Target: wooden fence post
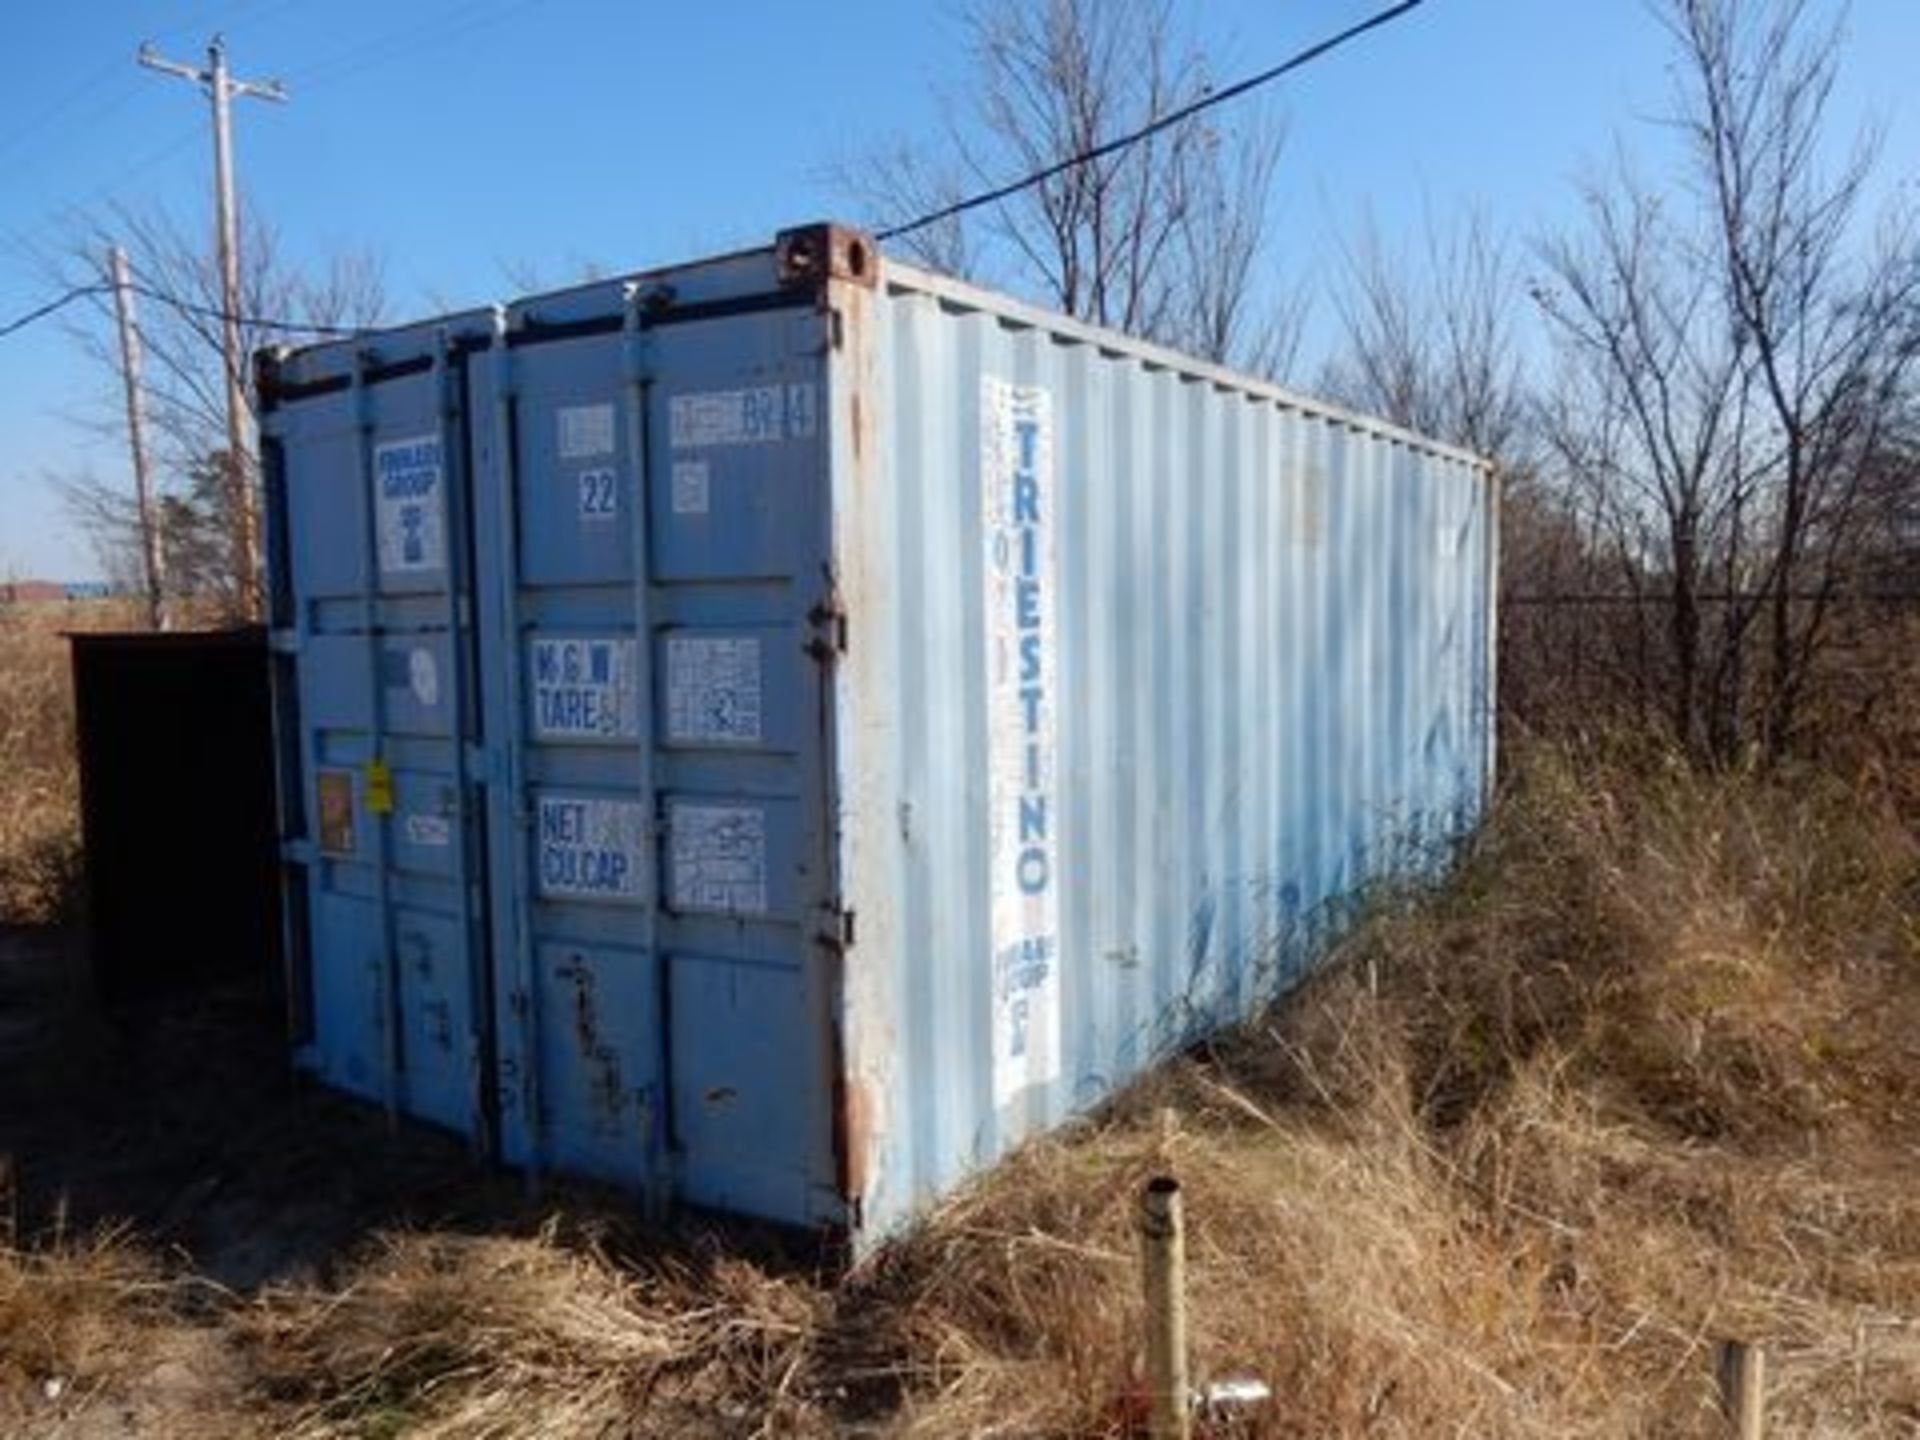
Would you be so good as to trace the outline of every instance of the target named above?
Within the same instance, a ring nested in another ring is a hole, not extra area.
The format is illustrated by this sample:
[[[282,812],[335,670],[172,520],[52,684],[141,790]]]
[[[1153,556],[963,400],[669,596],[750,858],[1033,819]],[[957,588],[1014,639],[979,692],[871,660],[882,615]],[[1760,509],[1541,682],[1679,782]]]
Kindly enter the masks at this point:
[[[1190,1440],[1190,1391],[1188,1379],[1184,1290],[1184,1235],[1180,1185],[1174,1177],[1162,1175],[1149,1180],[1142,1194],[1140,1210],[1146,1314],[1146,1358],[1150,1391],[1149,1434],[1153,1440]]]
[[[1739,1440],[1762,1440],[1765,1422],[1765,1350],[1760,1344],[1739,1340],[1726,1340],[1718,1348],[1717,1371],[1723,1412],[1732,1423]]]

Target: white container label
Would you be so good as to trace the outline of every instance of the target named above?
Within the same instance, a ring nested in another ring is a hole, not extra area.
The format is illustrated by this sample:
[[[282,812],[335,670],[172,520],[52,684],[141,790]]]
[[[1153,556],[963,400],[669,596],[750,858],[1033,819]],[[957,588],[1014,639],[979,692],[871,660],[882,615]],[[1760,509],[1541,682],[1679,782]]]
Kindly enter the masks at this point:
[[[533,729],[537,738],[615,740],[638,736],[636,641],[626,637],[535,637],[531,642],[530,669]]]
[[[438,436],[430,434],[376,445],[373,452],[373,476],[378,563],[383,572],[435,571],[444,567],[444,544],[441,446]]]
[[[764,915],[767,909],[765,814],[759,807],[710,804],[676,804],[670,809],[671,900],[675,910]]]
[[[762,738],[761,643],[756,637],[671,636],[667,643],[668,739],[677,741],[757,744]]]
[[[407,666],[409,688],[416,701],[423,707],[432,708],[437,705],[439,697],[439,680],[436,660],[432,650],[424,646],[416,646],[408,653]]]
[[[671,470],[672,509],[675,514],[705,514],[709,512],[710,476],[708,461],[703,460],[675,460]]]
[[[632,801],[570,796],[540,795],[537,805],[537,869],[539,894],[549,897],[576,897],[621,901],[638,899],[644,859],[644,817],[642,804]]]
[[[451,837],[451,825],[449,820],[442,815],[413,811],[405,816],[405,832],[409,843],[417,847],[428,848],[444,848],[450,845]]]
[[[1056,801],[1057,693],[1053,451],[1051,393],[983,376],[980,485],[983,522],[988,755],[992,1056],[995,1105],[1004,1105],[1026,1087],[1051,1082],[1060,1072],[1059,816]]]
[[[559,457],[563,460],[588,460],[614,454],[614,406],[610,403],[597,404],[559,408],[557,412],[557,438]]]
[[[675,450],[778,442],[786,438],[786,389],[778,384],[729,390],[688,393],[672,397],[669,406],[669,430],[671,447]],[[811,424],[811,403],[806,414]]]

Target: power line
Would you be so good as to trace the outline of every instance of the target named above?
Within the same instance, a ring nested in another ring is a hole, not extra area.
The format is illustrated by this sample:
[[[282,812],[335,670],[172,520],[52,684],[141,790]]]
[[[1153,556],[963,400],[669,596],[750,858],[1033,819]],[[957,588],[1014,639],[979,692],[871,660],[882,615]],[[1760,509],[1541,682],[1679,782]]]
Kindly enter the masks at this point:
[[[1204,92],[1200,98],[1153,120],[1131,132],[1113,138],[997,188],[975,194],[913,219],[880,231],[876,237],[883,243],[983,206],[994,204],[1064,173],[1134,145],[1151,136],[1293,72],[1369,32],[1403,16],[1419,6],[1425,0],[1402,0],[1349,27],[1300,51],[1272,67],[1219,90]]]
[[[304,319],[261,316],[240,312],[229,312],[219,307],[200,304],[165,292],[141,282],[131,282],[129,288],[133,292],[184,313],[224,324],[230,320],[241,327],[296,333],[306,333],[334,337],[347,337],[364,333],[365,327],[338,326]]]
[[[40,320],[48,318],[75,301],[91,296],[109,293],[113,287],[102,282],[72,288],[60,296],[39,306],[0,326],[0,338],[4,338],[28,327]]]
[[[200,304],[141,281],[129,281],[127,288],[131,292],[169,307],[180,313],[222,323],[229,321],[247,328],[333,337],[348,337],[365,333],[365,327],[345,327],[305,319],[255,315],[242,312],[228,312],[218,307]],[[0,326],[0,339],[12,335],[82,299],[112,293],[113,286],[105,281],[72,286],[66,292]]]

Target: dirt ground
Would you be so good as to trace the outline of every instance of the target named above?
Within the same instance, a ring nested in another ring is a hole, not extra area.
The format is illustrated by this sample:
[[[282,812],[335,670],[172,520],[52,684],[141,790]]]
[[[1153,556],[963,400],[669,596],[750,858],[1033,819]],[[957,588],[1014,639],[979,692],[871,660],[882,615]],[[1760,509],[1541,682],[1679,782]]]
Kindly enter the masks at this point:
[[[0,1150],[14,1155],[23,1235],[129,1221],[151,1238],[184,1251],[208,1279],[238,1292],[318,1266],[370,1226],[444,1203],[477,1179],[458,1144],[433,1132],[392,1133],[379,1115],[296,1082],[286,1065],[282,1026],[266,987],[230,987],[109,1017],[90,1005],[76,944],[62,931],[0,930]]]
[[[264,1393],[217,1314],[273,1290],[341,1286],[378,1234],[430,1228],[437,1236],[529,1237],[567,1216],[593,1228],[630,1208],[611,1191],[571,1182],[530,1195],[525,1182],[475,1162],[459,1139],[414,1123],[390,1124],[378,1108],[327,1092],[294,1075],[287,1062],[282,1019],[268,985],[233,985],[112,1015],[102,1013],[88,994],[80,942],[68,930],[0,926],[0,1153],[13,1161],[12,1223],[23,1249],[68,1249],[94,1235],[135,1236],[142,1254],[162,1256],[168,1276],[188,1275],[207,1291],[209,1324],[163,1326],[129,1373],[94,1391],[62,1375],[11,1377],[0,1366],[0,1434],[112,1437],[275,1433],[276,1397]],[[644,1248],[704,1255],[738,1253],[775,1272],[811,1269],[821,1260],[803,1240],[754,1227],[700,1221],[651,1239]],[[167,1281],[169,1306],[179,1310],[177,1278]]]

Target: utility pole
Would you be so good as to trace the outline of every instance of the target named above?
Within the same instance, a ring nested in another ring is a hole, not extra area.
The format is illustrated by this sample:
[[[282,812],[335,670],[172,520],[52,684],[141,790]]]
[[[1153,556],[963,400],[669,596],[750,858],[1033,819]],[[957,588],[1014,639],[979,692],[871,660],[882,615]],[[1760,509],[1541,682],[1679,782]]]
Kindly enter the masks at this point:
[[[217,34],[209,46],[206,70],[160,58],[149,42],[137,54],[140,65],[202,85],[211,102],[214,146],[216,232],[221,274],[223,350],[227,393],[229,493],[233,519],[232,563],[235,570],[242,617],[251,620],[258,617],[259,544],[257,508],[253,493],[239,327],[239,272],[230,126],[230,99],[238,94],[283,103],[287,97],[279,81],[255,82],[234,80],[228,72],[224,42]]]
[[[150,628],[159,631],[169,628],[164,599],[164,573],[160,534],[153,508],[145,434],[145,412],[141,376],[141,353],[125,249],[117,245],[111,248],[110,261],[121,352],[130,447],[136,490]]]

